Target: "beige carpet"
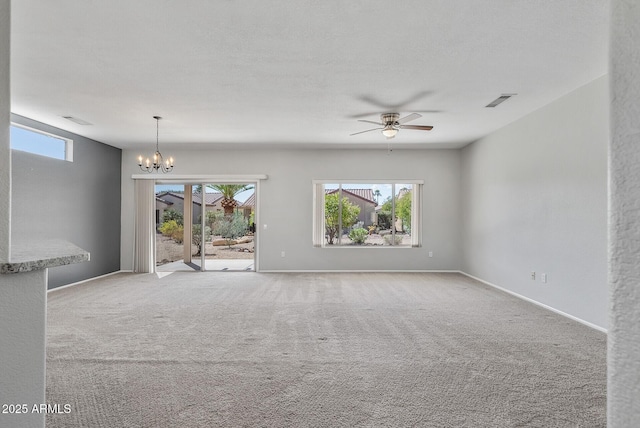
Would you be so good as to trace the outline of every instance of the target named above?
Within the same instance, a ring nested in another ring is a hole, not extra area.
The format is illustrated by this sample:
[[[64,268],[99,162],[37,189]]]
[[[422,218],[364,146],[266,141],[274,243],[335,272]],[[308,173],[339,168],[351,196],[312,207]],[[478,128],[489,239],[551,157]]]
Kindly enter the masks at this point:
[[[604,427],[606,423],[606,335],[456,274],[283,274],[178,272],[159,279],[154,275],[121,274],[50,293],[48,307],[47,403],[71,404],[71,413],[47,416],[47,427],[503,427]]]

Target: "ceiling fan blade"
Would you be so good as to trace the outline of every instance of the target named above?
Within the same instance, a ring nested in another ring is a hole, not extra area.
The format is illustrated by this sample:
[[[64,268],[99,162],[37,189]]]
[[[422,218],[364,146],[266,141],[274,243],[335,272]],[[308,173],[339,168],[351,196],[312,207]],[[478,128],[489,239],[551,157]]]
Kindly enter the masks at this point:
[[[352,136],[368,132],[382,129],[384,128],[374,128],[372,129],[367,130],[359,132],[358,132],[351,134],[349,135]]]
[[[419,118],[423,116],[417,113],[412,113],[398,120],[399,125]]]
[[[430,114],[441,113],[444,111],[440,110],[413,110],[413,112],[420,113],[428,113]]]
[[[348,118],[357,119],[369,117],[378,116],[379,118],[380,111],[375,111],[377,112],[369,112],[347,116]]]
[[[400,128],[405,129],[422,130],[429,131],[433,129],[433,126],[429,126],[413,125],[400,125]]]
[[[375,106],[381,109],[387,110],[396,108],[395,107],[395,105],[385,103],[371,96],[365,95],[358,97],[361,100],[367,103]]]
[[[424,90],[426,91],[421,91],[413,95],[398,103],[386,103],[374,97],[375,96],[365,95],[358,97],[361,100],[365,102],[387,111],[392,111],[409,110],[405,108],[410,104],[411,104],[423,98],[431,95],[434,91],[428,91]]]
[[[376,122],[368,120],[357,120],[360,122],[364,122],[374,124],[381,126],[384,126],[384,124],[380,122]]]

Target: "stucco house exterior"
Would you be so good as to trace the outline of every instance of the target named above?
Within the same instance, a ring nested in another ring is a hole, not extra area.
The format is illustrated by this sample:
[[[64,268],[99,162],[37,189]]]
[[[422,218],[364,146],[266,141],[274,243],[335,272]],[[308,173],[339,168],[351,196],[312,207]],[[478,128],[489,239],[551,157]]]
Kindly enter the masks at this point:
[[[165,210],[172,209],[179,212],[184,213],[184,194],[173,191],[166,191],[156,194],[156,223],[159,224],[162,222],[162,216]],[[221,205],[222,197],[222,193],[205,193],[205,199],[206,209],[209,211],[224,211]],[[194,224],[198,224],[202,209],[202,198],[200,194],[194,193],[192,196],[192,220]]]

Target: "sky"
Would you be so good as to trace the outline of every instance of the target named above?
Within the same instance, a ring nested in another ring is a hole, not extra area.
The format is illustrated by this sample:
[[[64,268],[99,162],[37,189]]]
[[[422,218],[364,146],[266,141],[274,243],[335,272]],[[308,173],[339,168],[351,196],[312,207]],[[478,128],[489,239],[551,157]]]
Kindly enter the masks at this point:
[[[57,138],[12,125],[10,128],[11,149],[19,150],[64,160],[65,158],[66,140]]]

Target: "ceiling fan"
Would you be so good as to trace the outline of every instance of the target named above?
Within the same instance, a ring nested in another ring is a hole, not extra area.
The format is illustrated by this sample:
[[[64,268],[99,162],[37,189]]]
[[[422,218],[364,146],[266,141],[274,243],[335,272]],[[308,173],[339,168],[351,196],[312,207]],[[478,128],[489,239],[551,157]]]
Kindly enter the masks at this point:
[[[359,121],[379,125],[379,127],[350,134],[351,136],[377,130],[382,130],[382,134],[389,139],[394,138],[400,129],[408,129],[430,131],[434,126],[410,125],[405,125],[405,123],[422,117],[419,113],[412,113],[402,118],[401,119],[399,113],[384,113],[380,115],[380,122],[376,122],[367,120],[357,120]]]

